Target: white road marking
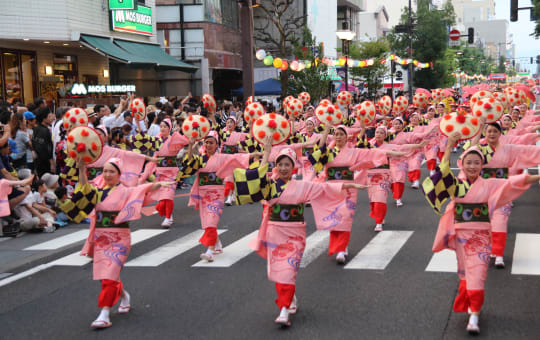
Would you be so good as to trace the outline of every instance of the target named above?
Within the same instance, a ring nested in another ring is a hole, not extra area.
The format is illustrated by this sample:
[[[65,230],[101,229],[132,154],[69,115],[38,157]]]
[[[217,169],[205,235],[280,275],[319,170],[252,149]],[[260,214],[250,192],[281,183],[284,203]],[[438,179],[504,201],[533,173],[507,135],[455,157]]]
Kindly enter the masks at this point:
[[[71,244],[85,240],[88,236],[90,230],[80,230],[73,233],[56,238],[52,240],[48,241],[23,249],[24,250],[49,250],[58,249]]]
[[[512,267],[511,272],[512,274],[531,275],[540,275],[540,234],[522,233],[517,233],[515,242]]]
[[[454,251],[447,249],[445,249],[440,252],[434,253],[428,265],[425,270],[429,272],[450,272],[457,273],[457,261],[456,256]]]
[[[198,241],[201,236],[201,231],[197,230],[187,235],[177,239],[129,261],[124,265],[128,267],[156,267],[189,250],[199,245]],[[225,229],[217,229],[218,236],[228,230]]]
[[[381,270],[386,268],[393,258],[399,251],[413,233],[413,231],[381,231],[343,268],[348,269],[377,269]]]
[[[214,255],[214,262],[209,262],[202,260],[191,266],[194,267],[229,267],[243,258],[249,255],[253,251],[248,245],[253,238],[257,236],[258,230],[256,230],[251,233],[236,241],[223,249],[223,253],[218,255]]]
[[[329,231],[323,230],[317,230],[306,239],[306,246],[300,266],[302,268],[306,267],[314,260],[328,249],[329,235]]]

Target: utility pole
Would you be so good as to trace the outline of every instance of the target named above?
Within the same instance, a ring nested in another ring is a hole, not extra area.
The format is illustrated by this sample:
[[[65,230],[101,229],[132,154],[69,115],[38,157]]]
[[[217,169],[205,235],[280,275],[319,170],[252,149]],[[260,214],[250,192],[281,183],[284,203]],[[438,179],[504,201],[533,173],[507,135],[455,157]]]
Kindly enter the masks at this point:
[[[254,72],[253,49],[253,15],[252,0],[243,0],[241,3],[241,9],[240,13],[241,17],[241,36],[242,47],[241,49],[242,55],[243,89],[244,99],[254,95]]]
[[[413,28],[412,23],[412,19],[411,0],[409,0],[408,15],[409,37],[409,58],[411,58],[412,60],[413,55],[412,46]],[[413,71],[414,73],[413,63],[409,63],[408,81],[409,85],[409,103],[412,103],[413,93],[412,95],[413,89]]]

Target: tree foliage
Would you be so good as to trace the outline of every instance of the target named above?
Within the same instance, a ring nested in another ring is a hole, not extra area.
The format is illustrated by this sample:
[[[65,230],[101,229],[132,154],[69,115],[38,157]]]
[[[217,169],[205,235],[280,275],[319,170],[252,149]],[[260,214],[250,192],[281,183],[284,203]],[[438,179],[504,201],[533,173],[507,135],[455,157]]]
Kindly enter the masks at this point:
[[[356,59],[368,59],[375,58],[376,60],[373,66],[365,67],[357,67],[349,69],[354,79],[360,80],[366,82],[368,87],[368,95],[373,98],[375,97],[377,91],[382,85],[384,76],[388,71],[388,67],[380,62],[390,50],[390,46],[387,40],[380,37],[379,39],[370,41],[360,42],[350,45],[350,57]]]
[[[445,59],[447,47],[448,35],[448,27],[452,26],[455,22],[455,13],[452,5],[450,1],[445,2],[442,10],[431,8],[429,0],[417,0],[417,12],[411,14],[417,18],[417,24],[412,35],[412,51],[408,51],[409,34],[403,34],[391,33],[388,38],[390,42],[392,51],[403,57],[408,56],[422,62],[433,62],[433,67],[416,70],[414,74],[414,85],[418,87],[427,88],[435,88],[447,86],[454,81],[451,74],[454,70],[449,67],[451,63],[448,59]],[[408,9],[404,8],[400,19],[402,24],[408,24]]]
[[[300,30],[305,24],[305,16],[298,14],[294,6],[295,0],[265,0],[260,2],[259,6],[254,8],[254,39],[260,43],[262,47],[280,57],[281,58],[289,58],[292,54],[294,46],[297,41],[300,34]],[[283,97],[287,95],[288,88],[289,70],[281,71],[282,95]]]
[[[316,102],[327,95],[329,87],[330,81],[327,75],[328,67],[323,63],[318,62],[315,64],[299,72],[292,72],[292,76],[289,80],[289,94],[296,96],[303,91],[310,93],[311,99],[312,102]],[[296,59],[303,60],[307,60],[311,61],[316,59],[313,48],[316,47],[319,52],[318,58],[322,59],[324,57],[322,44],[317,44],[317,43],[310,30],[305,26],[302,33],[302,43],[295,43],[294,50],[294,55]]]
[[[536,22],[535,30],[532,34],[536,39],[540,38],[540,0],[532,0],[533,10],[532,8],[533,14],[533,15],[535,18],[539,18]]]

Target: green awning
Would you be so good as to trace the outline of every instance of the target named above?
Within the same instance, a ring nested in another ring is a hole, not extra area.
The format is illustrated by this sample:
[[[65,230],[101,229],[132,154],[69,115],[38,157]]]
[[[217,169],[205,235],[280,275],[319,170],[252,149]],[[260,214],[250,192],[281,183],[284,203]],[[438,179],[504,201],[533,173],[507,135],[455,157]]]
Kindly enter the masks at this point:
[[[119,40],[115,40],[115,43],[125,50],[132,54],[137,54],[145,56],[149,60],[156,64],[159,70],[180,70],[186,72],[196,72],[199,67],[180,61],[166,53],[159,45],[155,45],[131,42]]]
[[[159,70],[177,70],[187,72],[196,72],[198,67],[178,60],[163,51],[159,45],[155,45],[117,40],[112,41],[107,38],[84,35],[81,35],[81,40],[86,45],[96,50],[100,53],[104,54],[117,61],[127,63],[134,66],[149,67],[155,66]]]

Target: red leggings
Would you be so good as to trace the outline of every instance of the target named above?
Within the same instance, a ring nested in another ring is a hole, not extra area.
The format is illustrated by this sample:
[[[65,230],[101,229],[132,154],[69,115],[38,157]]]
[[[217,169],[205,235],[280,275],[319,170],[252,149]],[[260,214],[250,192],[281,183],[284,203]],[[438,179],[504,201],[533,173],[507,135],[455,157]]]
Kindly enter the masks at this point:
[[[336,253],[345,251],[348,245],[350,238],[350,232],[346,231],[331,231],[330,233],[329,246],[328,254],[330,256]]]
[[[466,280],[460,280],[458,294],[454,301],[453,310],[456,312],[461,312],[465,313],[468,312],[468,308],[470,308],[472,312],[480,312],[484,301],[484,290],[466,290]]]
[[[393,198],[396,199],[401,199],[404,191],[404,183],[398,182],[394,182],[391,186],[393,193]]]
[[[503,257],[505,248],[507,237],[507,233],[505,232],[492,232],[492,254]]]
[[[205,230],[203,235],[199,240],[200,243],[208,247],[216,245],[218,237],[217,228],[215,227],[207,227]]]
[[[443,160],[442,159],[444,155],[445,151],[438,151],[437,156],[439,159],[439,160]]]
[[[123,285],[121,281],[117,281],[104,279],[105,280],[101,280],[102,288],[98,298],[98,308],[108,307],[112,307],[117,303],[121,296],[123,289]]]
[[[173,201],[168,199],[164,199],[164,200],[159,201],[157,205],[156,204],[156,209],[158,213],[160,216],[164,216],[167,218],[171,218],[174,206],[174,202]]]
[[[225,197],[229,196],[229,195],[234,189],[234,182],[225,182],[225,189],[224,193]]]
[[[421,171],[419,170],[413,170],[408,172],[408,178],[409,182],[413,182],[420,179]]]
[[[369,216],[375,219],[375,223],[378,224],[382,224],[384,220],[387,211],[387,207],[386,203],[378,202],[370,202],[370,207],[371,211]]]
[[[283,307],[289,308],[294,296],[295,292],[295,285],[291,284],[284,284],[276,282],[275,285],[276,290],[278,298],[275,301],[276,305],[281,309]]]
[[[435,170],[437,164],[436,163],[436,159],[431,159],[426,161],[426,166],[428,170]]]

